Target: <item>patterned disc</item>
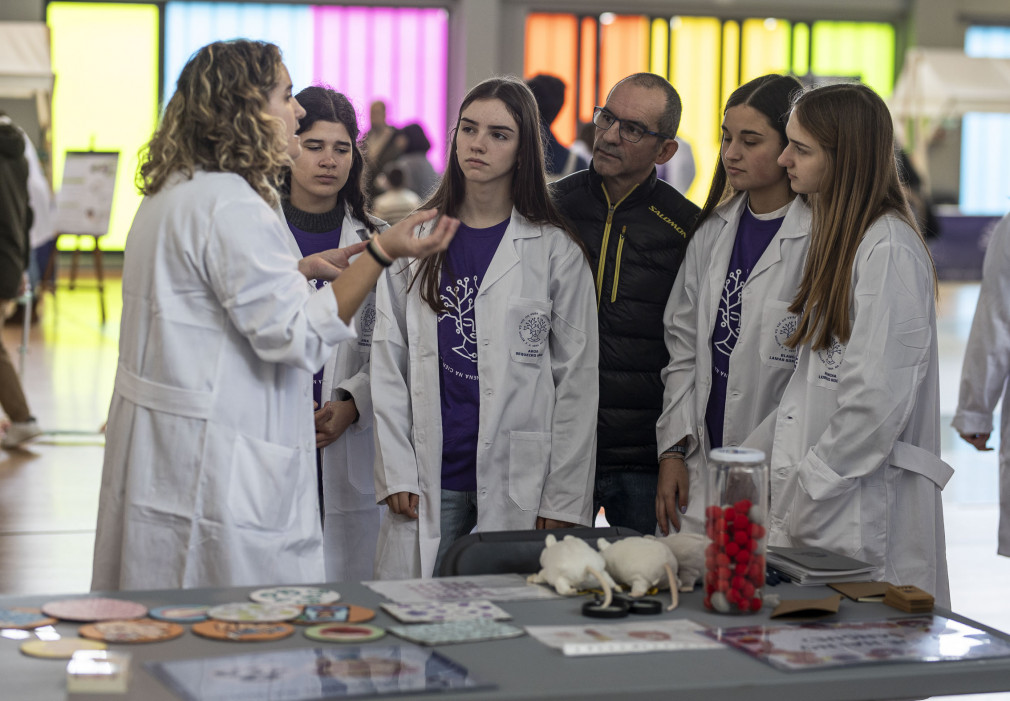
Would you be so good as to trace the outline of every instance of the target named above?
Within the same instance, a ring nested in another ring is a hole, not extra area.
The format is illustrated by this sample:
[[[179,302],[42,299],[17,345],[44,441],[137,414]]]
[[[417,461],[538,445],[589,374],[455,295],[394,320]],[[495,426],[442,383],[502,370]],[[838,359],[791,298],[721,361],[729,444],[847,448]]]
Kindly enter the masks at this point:
[[[277,604],[295,604],[300,605],[331,604],[341,599],[340,594],[333,590],[329,590],[316,587],[302,586],[281,586],[257,590],[250,594],[250,599],[255,602]]]
[[[45,616],[39,608],[19,607],[9,607],[11,608],[0,607],[0,629],[9,628],[27,630],[47,625],[52,625],[58,622],[56,618]]]
[[[134,602],[108,598],[81,598],[53,601],[42,605],[42,613],[64,620],[84,622],[110,620],[126,620],[144,617],[148,611],[147,607]]]
[[[378,639],[387,634],[385,630],[376,626],[366,625],[334,624],[324,624],[306,628],[304,632],[305,637],[313,640],[331,642],[364,642]]]
[[[210,607],[206,605],[181,605],[177,606],[164,606],[152,609],[149,612],[150,617],[158,620],[179,623],[196,623],[207,619],[207,612]]]
[[[104,650],[108,647],[106,643],[82,638],[69,637],[51,641],[41,640],[30,640],[23,643],[20,647],[22,653],[35,657],[59,659],[70,659],[77,650]]]
[[[112,643],[141,643],[156,642],[174,639],[183,635],[185,629],[179,624],[146,618],[123,621],[106,621],[83,625],[79,630],[80,637]]]
[[[287,623],[239,623],[214,620],[209,620],[192,625],[192,631],[196,634],[213,639],[240,642],[251,642],[277,640],[291,635],[295,631],[295,627]]]
[[[339,605],[311,605],[305,606],[302,614],[291,622],[300,625],[315,625],[325,623],[359,623],[369,621],[375,617],[375,610],[353,605],[337,604]]]
[[[206,612],[209,618],[225,621],[238,622],[276,622],[294,619],[302,613],[302,606],[289,604],[272,604],[241,602],[236,602],[212,607]]]

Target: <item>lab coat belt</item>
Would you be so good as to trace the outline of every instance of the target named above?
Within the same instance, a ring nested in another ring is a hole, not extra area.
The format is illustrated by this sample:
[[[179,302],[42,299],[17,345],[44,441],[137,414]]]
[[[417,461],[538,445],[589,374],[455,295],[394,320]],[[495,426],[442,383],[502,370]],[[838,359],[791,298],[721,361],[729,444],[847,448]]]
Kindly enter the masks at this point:
[[[942,489],[953,475],[954,469],[931,452],[920,447],[905,442],[897,441],[894,446],[889,459],[891,465],[923,475],[931,480]]]
[[[119,394],[132,403],[152,410],[199,419],[206,419],[210,417],[213,394],[208,391],[188,390],[162,384],[145,379],[119,365],[116,384]]]

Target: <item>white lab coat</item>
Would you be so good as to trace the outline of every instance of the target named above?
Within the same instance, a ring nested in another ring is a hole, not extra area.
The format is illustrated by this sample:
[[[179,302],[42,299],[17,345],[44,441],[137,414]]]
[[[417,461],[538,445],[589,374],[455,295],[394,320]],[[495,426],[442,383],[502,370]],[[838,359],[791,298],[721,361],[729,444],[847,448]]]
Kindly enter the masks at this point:
[[[595,437],[598,403],[598,331],[592,274],[581,250],[562,230],[531,224],[514,209],[507,229],[474,299],[480,395],[477,465],[478,531],[534,529],[537,516],[590,525],[595,470]],[[375,576],[385,579],[431,576],[440,538],[441,453],[442,449],[440,384],[436,314],[420,298],[416,285],[407,293],[414,266],[406,271],[396,262],[377,286],[377,318],[372,347],[372,381],[377,451],[375,468],[376,496],[380,501],[397,492],[420,494],[418,521],[387,511],[382,523]],[[528,320],[549,321],[549,334],[530,334]]]
[[[281,218],[237,174],[196,172],[190,180],[177,176],[157,194],[145,198],[137,212],[125,249],[119,366],[110,411],[97,526],[92,588],[96,590],[234,586],[324,581],[324,568],[317,496],[311,383],[313,372],[322,366],[337,342],[353,337],[353,331],[338,319],[335,296],[328,287],[312,294],[297,267],[298,251]]]
[[[375,296],[373,291],[365,300],[354,317],[354,325],[358,333],[357,339],[338,345],[324,367],[321,398],[323,402],[353,398],[360,417],[337,440],[321,450],[324,513],[323,538],[327,582],[371,579],[373,572],[381,512],[385,509],[376,504],[373,471],[375,453],[369,359],[375,318]],[[347,210],[341,226],[340,246],[344,247],[369,239],[369,230]],[[379,226],[380,231],[387,228],[384,223]]]
[[[709,445],[705,420],[711,387],[712,337],[740,219],[747,204],[747,196],[742,193],[716,209],[693,236],[664,313],[665,337],[671,360],[662,373],[664,384],[664,409],[657,425],[657,443],[661,453],[688,435],[686,462],[690,476],[688,512],[682,516],[681,533],[704,533],[705,475]],[[797,291],[809,242],[811,211],[801,197],[794,198],[779,229],[752,270],[741,292],[740,333],[731,356],[723,428],[723,445],[738,446],[774,410],[795,366],[796,352],[783,344],[795,328],[796,316],[787,310]]]
[[[859,246],[852,271],[851,336],[847,344],[836,342],[828,349],[813,352],[808,344],[798,348],[797,367],[779,402],[770,454],[771,488],[770,545],[819,546],[873,563],[872,579],[917,586],[933,594],[940,605],[949,606],[949,597],[941,493],[953,470],[940,459],[939,389],[933,265],[924,245],[912,229],[891,212],[871,224]],[[761,442],[769,421],[744,443],[768,450]]]
[[[992,433],[994,408],[1002,395],[1003,399],[1000,427],[999,470],[1000,518],[998,532],[998,554],[1010,557],[1010,408],[1006,399],[1006,387],[1010,371],[1010,213],[999,222],[993,233],[985,257],[981,289],[971,330],[969,335],[962,372],[958,407],[952,425],[961,433]]]

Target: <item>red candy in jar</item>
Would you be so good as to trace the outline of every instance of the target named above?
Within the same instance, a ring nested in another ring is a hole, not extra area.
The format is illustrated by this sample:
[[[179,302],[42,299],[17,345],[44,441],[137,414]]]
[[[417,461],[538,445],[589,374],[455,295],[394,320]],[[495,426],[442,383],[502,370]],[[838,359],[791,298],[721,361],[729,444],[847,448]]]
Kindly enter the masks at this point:
[[[706,532],[709,542],[706,551],[705,599],[704,604],[707,609],[723,613],[746,614],[759,611],[762,605],[765,574],[766,523],[769,498],[769,475],[764,453],[756,450],[732,447],[715,449],[709,454],[709,468],[706,478]]]

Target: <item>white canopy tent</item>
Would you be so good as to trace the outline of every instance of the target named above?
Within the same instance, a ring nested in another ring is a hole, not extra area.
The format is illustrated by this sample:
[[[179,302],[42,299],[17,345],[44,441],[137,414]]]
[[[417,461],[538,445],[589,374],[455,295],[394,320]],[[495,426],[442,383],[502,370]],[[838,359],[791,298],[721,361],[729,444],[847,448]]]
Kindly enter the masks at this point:
[[[51,119],[51,98],[54,82],[54,78],[51,65],[49,28],[44,22],[0,22],[0,98],[35,99],[39,125],[44,134],[48,131]]]
[[[905,138],[905,146],[922,173],[926,173],[928,144],[944,123],[970,112],[1010,113],[1010,59],[969,57],[960,49],[914,48],[907,51],[905,61],[891,97],[888,102],[898,130]]]
[[[939,121],[959,117],[968,112],[987,112],[1010,113],[1010,59],[968,57],[959,49],[926,49],[917,48],[908,50],[903,68],[889,103],[895,120],[919,119]]]

